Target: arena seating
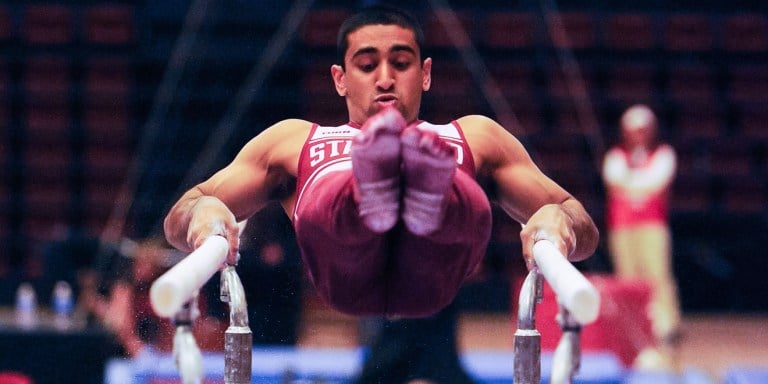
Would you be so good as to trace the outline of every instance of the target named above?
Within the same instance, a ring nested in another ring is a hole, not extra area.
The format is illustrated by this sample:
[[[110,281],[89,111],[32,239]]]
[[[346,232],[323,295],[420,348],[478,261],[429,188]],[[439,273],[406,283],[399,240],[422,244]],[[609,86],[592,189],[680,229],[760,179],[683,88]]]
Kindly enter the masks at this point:
[[[671,205],[677,260],[685,310],[766,308],[747,299],[728,306],[728,297],[755,290],[743,289],[763,275],[759,240],[765,236],[768,193],[768,106],[768,21],[765,6],[751,2],[688,2],[636,1],[589,3],[563,0],[560,18],[523,3],[478,0],[450,2],[459,10],[459,20],[522,125],[514,130],[549,174],[577,195],[597,217],[602,214],[603,194],[598,168],[600,151],[593,131],[606,143],[615,141],[618,115],[629,103],[645,101],[659,112],[663,138],[672,142],[680,156],[680,168]],[[61,228],[78,227],[100,233],[130,168],[191,2],[182,0],[143,3],[118,1],[101,4],[59,1],[8,1],[0,5],[0,235],[10,251],[3,253],[0,270],[25,277],[27,261],[38,257],[39,244],[55,239]],[[214,129],[284,17],[290,2],[276,1],[221,3],[210,9],[193,47],[193,59],[173,64],[183,68],[182,77],[159,124],[161,129],[136,189],[136,207],[130,214],[130,236],[141,237],[154,230],[210,131]],[[335,24],[359,2],[319,2],[312,8],[246,112],[235,136],[216,160],[223,164],[243,142],[280,118],[301,116],[329,123],[345,118],[343,102],[332,91],[327,68],[334,58]],[[433,13],[422,9],[435,62],[435,85],[425,98],[424,117],[443,120],[467,112],[494,114]],[[596,127],[585,126],[578,112],[579,101],[571,94],[574,79],[562,75],[563,54],[577,62]],[[720,259],[739,265],[752,261],[756,267],[721,278],[701,269],[701,248]],[[553,28],[567,34],[553,39]],[[716,280],[722,284],[696,284]]]
[[[563,128],[562,111],[570,109],[569,79],[563,78],[556,52],[571,48],[587,86],[600,132],[610,132],[618,109],[630,102],[644,101],[659,109],[664,135],[680,144],[691,139],[713,143],[725,138],[737,142],[748,136],[761,154],[754,165],[764,167],[766,140],[758,122],[765,118],[764,98],[768,85],[764,58],[768,52],[768,22],[764,13],[738,8],[713,14],[691,5],[681,5],[670,11],[650,4],[646,7],[607,5],[588,7],[564,1],[562,14],[543,16],[540,11],[522,5],[483,7],[458,2],[459,19],[523,124],[517,131],[526,136],[550,136]],[[78,143],[106,144],[134,148],[137,129],[146,118],[164,66],[186,14],[185,1],[139,6],[129,2],[95,5],[52,1],[30,5],[12,2],[0,8],[0,73],[3,89],[1,114],[8,141],[25,148],[28,139],[47,137],[72,144],[73,159],[82,158],[87,150]],[[213,47],[211,62],[202,64],[201,89],[184,91],[178,97],[189,102],[204,102],[202,95],[233,96],[238,80],[224,87],[222,78],[205,74],[208,66],[224,64],[221,58],[246,65],[254,60],[250,45],[232,36],[237,27],[251,41],[268,40],[286,6],[275,7],[274,15],[248,15],[235,7],[223,6],[215,17],[225,21],[212,28]],[[425,101],[425,114],[448,118],[430,99],[438,100],[455,94],[478,93],[468,72],[455,69],[464,67],[435,14],[425,11],[428,48],[437,50],[440,62],[435,67],[435,79],[466,79],[470,84],[453,81],[437,81]],[[294,41],[301,47],[326,60],[334,57],[335,26],[352,8],[342,2],[331,6],[320,3],[308,12]],[[313,83],[312,90],[330,85],[308,77],[283,89],[298,96],[285,98],[285,111],[295,111],[293,105],[303,105],[309,117],[333,118],[339,114],[302,98],[300,87]],[[469,105],[452,101],[453,113],[488,110],[480,96]],[[291,68],[315,77],[317,62],[310,60]],[[63,226],[83,222],[77,214],[56,218]],[[224,109],[227,100],[199,105],[205,109]],[[23,150],[3,155],[15,159],[24,162]],[[564,31],[566,41],[550,33],[555,30]],[[272,100],[270,110],[280,110],[279,100]],[[16,199],[21,188],[11,187],[12,199]],[[702,169],[698,177],[718,177]],[[583,168],[591,169],[595,161],[588,159]],[[221,113],[211,113],[212,125]],[[711,205],[699,207],[703,211],[716,208]],[[288,60],[296,62],[303,58],[299,55]],[[568,129],[584,129],[572,123]],[[321,103],[339,102],[335,97]],[[21,101],[7,104],[19,95]],[[227,50],[224,56],[214,51]]]

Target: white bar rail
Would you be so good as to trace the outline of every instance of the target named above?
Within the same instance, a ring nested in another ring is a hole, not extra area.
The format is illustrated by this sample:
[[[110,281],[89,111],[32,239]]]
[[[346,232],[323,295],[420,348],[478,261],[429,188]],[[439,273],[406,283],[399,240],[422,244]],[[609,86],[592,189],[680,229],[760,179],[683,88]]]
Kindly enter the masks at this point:
[[[597,290],[561,253],[552,242],[544,240],[536,242],[533,247],[533,255],[540,272],[556,294],[559,302],[568,310],[578,323],[585,325],[595,321],[599,315],[600,297]]]
[[[221,236],[211,236],[198,248],[157,279],[152,285],[150,292],[150,299],[153,309],[158,316],[170,318],[174,316],[186,302],[193,298],[196,293],[223,265],[226,259],[229,247],[227,240]]]

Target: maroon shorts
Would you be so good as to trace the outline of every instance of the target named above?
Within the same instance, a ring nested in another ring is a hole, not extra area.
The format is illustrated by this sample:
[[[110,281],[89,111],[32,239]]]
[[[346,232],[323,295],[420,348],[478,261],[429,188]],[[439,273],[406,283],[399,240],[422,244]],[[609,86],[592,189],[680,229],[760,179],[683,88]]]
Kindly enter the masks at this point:
[[[447,208],[442,230],[425,237],[419,237],[407,231],[401,222],[387,233],[377,234],[367,229],[359,218],[354,196],[352,171],[340,171],[324,176],[306,188],[301,204],[297,207],[294,223],[298,242],[311,279],[319,295],[327,304],[340,311],[358,316],[373,315],[416,317],[431,315],[449,304],[454,298],[466,277],[472,273],[483,258],[491,230],[491,208],[485,193],[473,178],[460,171],[456,173],[453,185],[447,196]]]

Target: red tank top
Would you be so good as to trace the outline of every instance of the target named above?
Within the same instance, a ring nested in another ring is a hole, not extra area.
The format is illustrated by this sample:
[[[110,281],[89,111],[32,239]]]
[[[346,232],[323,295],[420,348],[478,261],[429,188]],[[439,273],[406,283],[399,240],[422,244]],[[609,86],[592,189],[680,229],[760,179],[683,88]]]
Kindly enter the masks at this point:
[[[668,188],[647,195],[640,198],[632,196],[619,190],[609,190],[607,198],[607,225],[613,229],[619,229],[641,225],[666,225],[668,216]],[[650,166],[652,158],[658,153],[658,147],[643,161],[632,166],[634,168],[644,168]],[[619,147],[612,150],[622,155],[625,162],[630,163],[630,154],[624,149]]]
[[[313,124],[307,139],[302,148],[299,158],[297,177],[297,208],[301,203],[305,187],[328,173],[352,169],[350,154],[352,137],[360,131],[360,127],[352,122],[338,127],[326,127]],[[475,166],[471,151],[465,140],[464,134],[459,124],[455,121],[448,124],[438,125],[422,121],[417,124],[420,129],[434,131],[450,145],[457,149],[457,164],[459,169],[473,177],[475,173]]]

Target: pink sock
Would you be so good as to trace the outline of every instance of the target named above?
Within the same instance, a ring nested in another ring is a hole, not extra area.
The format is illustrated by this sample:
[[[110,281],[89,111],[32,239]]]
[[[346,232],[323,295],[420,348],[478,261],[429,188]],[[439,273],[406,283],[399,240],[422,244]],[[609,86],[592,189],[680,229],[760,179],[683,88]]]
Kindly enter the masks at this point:
[[[401,150],[400,135],[405,125],[402,115],[393,106],[383,110],[368,119],[362,128],[360,133],[353,138],[352,143],[351,155],[358,196],[358,207],[360,216],[367,227],[371,230],[378,233],[386,232],[396,224],[399,215]]]
[[[456,151],[443,140],[434,132],[421,130],[414,126],[410,126],[403,131],[401,137],[402,147],[403,169],[405,187],[402,217],[408,229],[416,235],[428,235],[440,229],[444,216],[444,201],[445,195],[452,184],[456,169]]]

